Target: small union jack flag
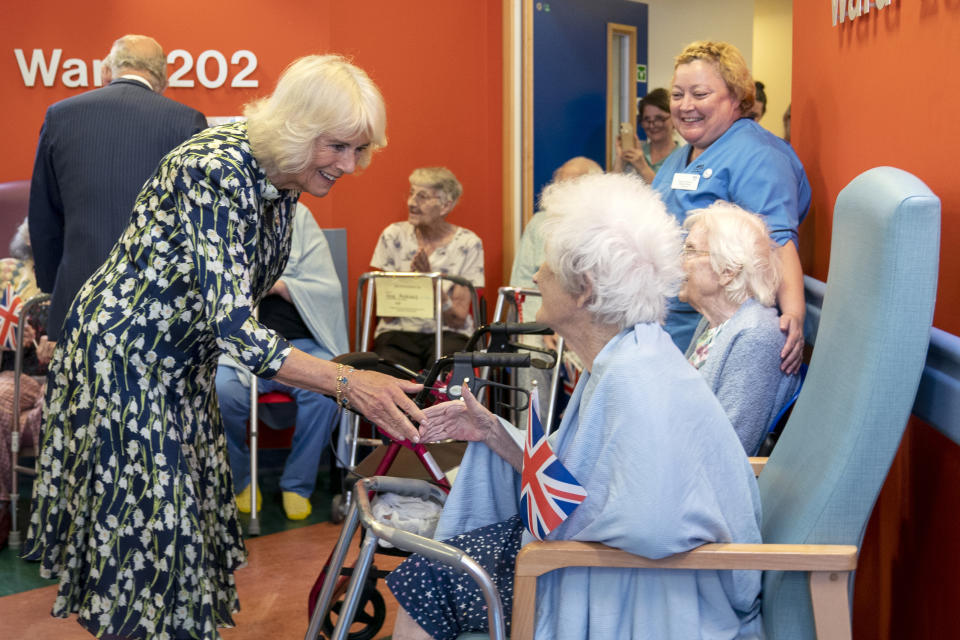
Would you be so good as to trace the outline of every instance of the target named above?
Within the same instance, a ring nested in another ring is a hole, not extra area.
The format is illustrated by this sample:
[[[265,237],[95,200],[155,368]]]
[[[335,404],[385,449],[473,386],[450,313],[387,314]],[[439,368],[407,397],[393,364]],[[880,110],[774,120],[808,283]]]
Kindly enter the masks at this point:
[[[572,395],[582,373],[581,369],[571,362],[565,359],[560,371],[560,379],[563,391],[568,397]]]
[[[540,421],[538,393],[534,391],[531,396],[528,424],[521,477],[522,481],[521,496],[521,517],[525,525],[536,538],[542,540],[566,519],[587,496],[586,491],[554,454]]]
[[[22,301],[20,297],[14,292],[12,285],[7,285],[4,289],[0,290],[0,345],[4,349],[12,350],[16,348],[16,329],[19,318]]]

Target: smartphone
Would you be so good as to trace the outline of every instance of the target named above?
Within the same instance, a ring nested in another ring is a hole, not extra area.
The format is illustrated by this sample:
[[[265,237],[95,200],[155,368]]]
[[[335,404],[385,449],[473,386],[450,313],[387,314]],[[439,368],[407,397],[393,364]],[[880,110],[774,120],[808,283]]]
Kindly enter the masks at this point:
[[[621,122],[619,130],[621,149],[624,151],[633,149],[635,144],[635,138],[632,125],[628,122]]]

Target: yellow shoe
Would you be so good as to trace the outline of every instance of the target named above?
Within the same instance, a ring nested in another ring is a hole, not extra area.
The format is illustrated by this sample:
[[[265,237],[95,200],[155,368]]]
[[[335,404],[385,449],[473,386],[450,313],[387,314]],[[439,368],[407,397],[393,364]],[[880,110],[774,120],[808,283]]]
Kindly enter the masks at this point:
[[[249,483],[236,497],[237,508],[240,513],[249,514],[251,511],[251,486]],[[258,485],[257,496],[257,511],[259,512],[262,507],[262,493]]]
[[[293,492],[283,491],[282,496],[284,510],[288,519],[293,520],[302,520],[308,517],[312,511],[312,506],[309,500]]]

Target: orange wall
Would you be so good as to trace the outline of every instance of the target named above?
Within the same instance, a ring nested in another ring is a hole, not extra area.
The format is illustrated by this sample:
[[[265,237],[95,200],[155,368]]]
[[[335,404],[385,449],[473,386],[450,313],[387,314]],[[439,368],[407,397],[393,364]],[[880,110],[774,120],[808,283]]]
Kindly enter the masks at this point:
[[[873,166],[888,165],[907,170],[922,179],[942,200],[941,266],[934,325],[951,333],[960,334],[960,253],[953,248],[960,244],[960,184],[954,164],[946,158],[960,138],[960,121],[955,112],[960,100],[960,84],[955,80],[960,38],[960,3],[950,0],[897,0],[882,10],[874,9],[854,21],[832,26],[829,0],[794,3],[792,139],[813,187],[813,210],[801,233],[806,271],[821,280],[826,280],[833,204],[840,190],[857,175]]]
[[[892,165],[917,175],[942,199],[942,222],[939,290],[934,322],[939,328],[960,335],[960,253],[955,248],[960,242],[960,181],[947,157],[960,137],[960,122],[955,113],[960,96],[960,84],[955,81],[960,35],[960,3],[952,0],[894,0],[892,5],[832,27],[829,0],[814,2],[794,2],[792,139],[813,185],[814,209],[801,228],[801,248],[807,272],[823,280],[827,275],[833,205],[840,190],[856,175],[876,165]],[[952,542],[960,536],[960,448],[931,427],[912,420],[874,510],[860,554],[853,612],[854,638],[871,640],[956,637],[954,615],[960,592],[955,573],[960,564],[960,551]]]
[[[203,50],[221,51],[228,61],[235,50],[248,49],[258,56],[258,89],[216,88],[170,88],[165,95],[199,109],[209,116],[238,114],[246,101],[269,92],[281,70],[295,57],[314,52],[340,52],[352,57],[379,85],[388,105],[388,145],[362,174],[342,181],[326,198],[303,197],[322,226],[348,228],[351,282],[367,269],[378,234],[388,223],[406,218],[407,175],[417,166],[446,165],[464,184],[464,196],[450,220],[477,232],[485,243],[488,292],[495,291],[501,279],[501,3],[422,0],[415,2],[333,2],[329,0],[289,0],[271,5],[249,0],[201,3],[179,0],[160,3],[114,1],[96,6],[64,0],[50,0],[40,9],[23,2],[6,7],[0,78],[7,113],[1,125],[5,150],[0,156],[0,181],[30,178],[36,141],[47,105],[85,90],[65,88],[58,76],[54,87],[25,87],[13,50],[22,48],[28,60],[36,47],[49,56],[54,47],[63,49],[63,57],[87,60],[104,58],[113,40],[124,33],[143,33],[155,37],[167,50],[186,49],[196,59]],[[212,76],[216,65],[207,64]]]

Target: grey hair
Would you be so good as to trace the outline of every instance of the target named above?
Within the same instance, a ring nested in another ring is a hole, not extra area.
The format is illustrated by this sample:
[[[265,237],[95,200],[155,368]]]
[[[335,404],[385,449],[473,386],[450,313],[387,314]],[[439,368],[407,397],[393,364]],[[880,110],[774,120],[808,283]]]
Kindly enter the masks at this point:
[[[542,215],[546,215],[542,229],[545,239],[545,263],[556,275],[568,293],[576,297],[590,288],[592,293],[585,306],[599,322],[623,328],[640,323],[663,322],[667,311],[667,298],[676,294],[683,279],[681,259],[682,235],[678,222],[667,211],[658,194],[637,177],[626,174],[590,174],[573,179],[551,184],[544,190],[541,200]]]
[[[104,62],[109,68],[114,78],[120,77],[125,69],[146,72],[151,78],[154,91],[161,92],[166,86],[167,80],[166,75],[167,63],[165,54],[161,46],[154,39],[147,36],[132,34],[127,34],[116,40]],[[144,46],[149,43],[155,44],[156,48]],[[148,54],[149,49],[154,52]]]
[[[325,134],[343,140],[363,135],[369,136],[370,144],[358,160],[358,166],[368,166],[373,151],[386,146],[386,116],[384,100],[378,88],[366,73],[340,55],[306,55],[292,63],[282,73],[272,94],[249,104],[244,108],[252,150],[262,168],[269,174],[294,174],[303,171],[311,161],[317,139]]]
[[[749,212],[734,204],[720,200],[708,207],[691,211],[684,222],[684,228],[689,231],[695,226],[702,227],[712,269],[719,276],[730,275],[731,279],[725,286],[726,297],[733,303],[741,304],[750,297],[767,307],[774,305],[781,280],[781,262],[777,245],[770,237],[768,228],[762,216]]]
[[[409,177],[409,182],[413,185],[425,186],[440,192],[445,203],[456,203],[462,195],[463,189],[461,184],[450,170],[444,167],[422,167],[414,170]]]
[[[28,219],[25,217],[10,242],[9,248],[10,256],[19,260],[33,260],[32,248],[30,244],[29,235]]]

